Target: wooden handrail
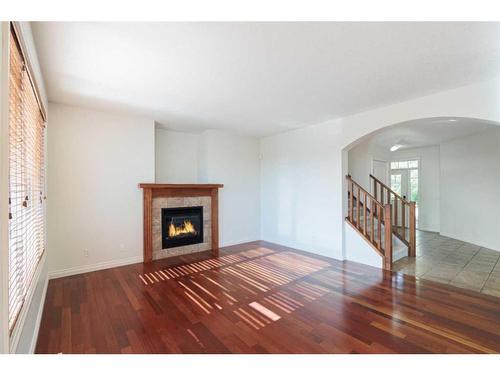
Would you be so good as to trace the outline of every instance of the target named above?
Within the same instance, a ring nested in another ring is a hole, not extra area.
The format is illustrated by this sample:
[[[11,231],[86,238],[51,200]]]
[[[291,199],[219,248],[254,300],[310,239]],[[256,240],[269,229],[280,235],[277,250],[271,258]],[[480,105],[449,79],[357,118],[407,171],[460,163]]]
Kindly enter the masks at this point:
[[[415,256],[416,250],[416,211],[415,202],[408,201],[407,199],[402,197],[388,186],[373,175],[369,175],[373,182],[373,186],[375,199],[381,204],[384,205],[384,190],[385,188],[386,196],[385,203],[391,203],[391,197],[393,197],[393,208],[392,206],[393,214],[391,215],[392,233],[408,246],[408,256]],[[408,216],[409,231],[408,236],[406,232],[407,216]],[[380,189],[380,195],[377,193]],[[401,215],[399,218],[399,212]]]
[[[372,195],[365,190],[348,175],[346,176],[348,195],[348,215],[346,219],[372,246],[383,258],[383,267],[390,270],[392,266],[392,235],[393,231],[392,224],[392,209],[390,204],[383,205]],[[384,225],[384,238],[382,241],[382,225]]]
[[[383,258],[383,267],[386,269],[392,269],[393,253],[392,244],[393,234],[408,246],[408,256],[415,257],[416,241],[416,207],[415,202],[408,201],[396,193],[386,185],[372,175],[369,176],[374,180],[374,195],[371,194],[352,179],[351,175],[346,175],[347,186],[348,212],[346,219],[352,227],[362,235]],[[408,218],[409,230],[408,240],[406,230],[407,216]],[[401,217],[401,221],[398,221],[398,208],[400,208]],[[384,238],[382,240],[382,224],[383,226]],[[380,195],[377,193],[380,189]],[[406,212],[408,209],[408,216]]]
[[[354,181],[350,175],[346,175],[346,179],[356,186],[356,188],[360,189],[362,192],[368,196],[369,196],[374,199],[375,203],[382,208],[383,208],[383,205],[379,202],[368,192],[356,182]]]
[[[403,201],[408,204],[411,202],[402,197],[394,191],[388,186],[371,174],[369,176],[379,184],[389,191],[399,199],[402,201]]]

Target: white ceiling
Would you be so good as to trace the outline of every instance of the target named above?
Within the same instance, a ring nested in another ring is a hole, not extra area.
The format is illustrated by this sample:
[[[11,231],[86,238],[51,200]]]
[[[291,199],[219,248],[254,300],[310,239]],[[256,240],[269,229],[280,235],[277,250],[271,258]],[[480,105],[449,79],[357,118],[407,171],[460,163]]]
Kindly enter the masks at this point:
[[[500,132],[500,127],[496,124],[490,121],[466,118],[434,118],[413,120],[383,129],[379,132],[368,138],[368,142],[374,143],[387,149],[397,144],[403,146],[399,149],[420,147],[438,145],[444,142],[478,133],[490,129],[497,128]]]
[[[165,127],[188,131],[209,128],[230,129],[257,136],[267,135],[319,122],[500,75],[500,23],[64,23],[33,23],[33,32],[50,100],[62,103],[123,111],[149,116]]]

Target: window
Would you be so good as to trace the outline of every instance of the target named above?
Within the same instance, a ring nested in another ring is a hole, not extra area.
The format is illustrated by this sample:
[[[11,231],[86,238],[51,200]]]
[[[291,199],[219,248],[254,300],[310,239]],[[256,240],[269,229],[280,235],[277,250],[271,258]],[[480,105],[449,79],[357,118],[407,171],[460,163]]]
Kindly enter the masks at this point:
[[[418,168],[418,160],[410,160],[412,161],[408,161],[408,168]]]
[[[45,124],[34,83],[31,79],[28,67],[14,29],[12,27],[10,41],[9,96],[9,292],[9,310],[8,321],[10,332],[14,327],[17,319],[25,300],[39,261],[44,251],[45,235],[44,202],[45,198],[44,155],[44,146]]]
[[[395,161],[391,162],[391,169],[409,169],[418,168],[419,161],[417,160],[409,160],[405,161]]]
[[[390,183],[391,185],[391,189],[399,195],[401,194],[401,175],[391,175],[391,179]]]
[[[419,183],[419,160],[405,160],[401,161],[395,161],[391,162],[391,189],[400,195],[409,196],[409,199],[418,203],[419,199],[418,191]],[[400,180],[404,177],[404,181]]]
[[[419,183],[418,182],[419,170],[417,169],[411,169],[410,172],[410,200],[413,201],[417,202],[419,201],[418,192],[418,187]]]

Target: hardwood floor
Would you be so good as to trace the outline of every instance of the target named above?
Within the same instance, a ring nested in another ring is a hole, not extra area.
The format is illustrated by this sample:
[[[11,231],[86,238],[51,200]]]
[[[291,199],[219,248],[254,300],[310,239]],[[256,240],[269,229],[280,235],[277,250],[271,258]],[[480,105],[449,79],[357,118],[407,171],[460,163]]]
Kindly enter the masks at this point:
[[[354,263],[338,261],[260,241],[221,249],[219,259],[212,259],[208,252],[156,261],[150,264],[138,264],[57,279],[50,281],[36,351],[42,353],[358,353],[500,353],[500,298],[493,297]]]

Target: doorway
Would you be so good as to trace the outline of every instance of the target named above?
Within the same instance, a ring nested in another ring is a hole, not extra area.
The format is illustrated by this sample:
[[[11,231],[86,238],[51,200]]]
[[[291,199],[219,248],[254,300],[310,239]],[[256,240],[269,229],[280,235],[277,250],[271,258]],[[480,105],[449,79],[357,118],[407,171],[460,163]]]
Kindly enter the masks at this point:
[[[408,200],[409,191],[408,188],[409,187],[408,180],[408,170],[402,169],[395,169],[391,171],[390,184],[392,190],[402,197],[406,200]]]
[[[418,229],[419,196],[419,162],[418,158],[413,160],[407,160],[391,161],[390,179],[390,188],[406,200],[416,202],[416,225]]]

